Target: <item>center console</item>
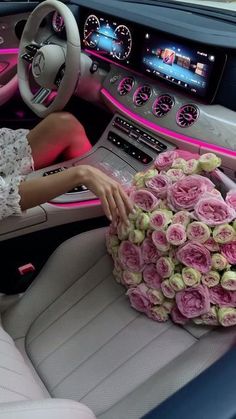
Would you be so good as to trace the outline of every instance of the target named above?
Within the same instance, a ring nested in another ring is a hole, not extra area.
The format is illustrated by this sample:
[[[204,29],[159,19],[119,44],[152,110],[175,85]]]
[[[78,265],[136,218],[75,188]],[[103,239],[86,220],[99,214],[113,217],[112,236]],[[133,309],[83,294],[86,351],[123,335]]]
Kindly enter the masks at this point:
[[[124,185],[129,185],[132,181],[132,177],[135,172],[148,169],[153,163],[158,153],[165,151],[175,149],[174,145],[143,129],[138,125],[132,122],[128,119],[116,113],[105,130],[101,138],[93,148],[91,152],[84,157],[78,158],[59,164],[50,167],[30,174],[30,177],[47,176],[70,167],[82,164],[87,165],[91,165],[98,168]],[[83,184],[71,191],[52,200],[53,205],[68,204],[94,200],[96,197]]]
[[[34,172],[28,175],[28,179],[43,176],[49,176],[54,173],[65,170],[72,166],[83,165],[91,165],[101,170],[125,186],[131,185],[133,175],[138,171],[142,171],[151,167],[158,153],[176,148],[173,144],[148,131],[132,121],[128,118],[116,113],[106,128],[99,140],[90,152],[83,157],[60,163],[51,166]],[[83,185],[79,185],[67,193],[60,196],[47,203],[43,204],[25,212],[22,216],[13,216],[1,221],[0,237],[0,241],[60,225],[99,217],[104,215],[99,199]]]

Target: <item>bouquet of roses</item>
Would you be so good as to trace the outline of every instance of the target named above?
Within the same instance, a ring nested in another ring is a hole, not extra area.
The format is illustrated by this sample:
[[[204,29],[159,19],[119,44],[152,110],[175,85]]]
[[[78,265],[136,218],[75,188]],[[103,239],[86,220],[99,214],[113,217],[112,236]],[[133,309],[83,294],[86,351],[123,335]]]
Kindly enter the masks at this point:
[[[230,326],[236,324],[236,191],[234,183],[226,177],[231,188],[224,198],[207,175],[212,172],[217,174],[221,161],[215,154],[209,153],[200,156],[181,150],[176,150],[159,154],[152,169],[136,174],[128,193],[134,204],[134,210],[129,217],[129,226],[120,221],[116,226],[111,225],[107,234],[107,248],[114,261],[113,273],[118,283],[126,287],[131,306],[135,309],[146,314],[149,318],[161,322],[165,321],[170,317],[175,323],[184,324],[191,320],[197,324]]]

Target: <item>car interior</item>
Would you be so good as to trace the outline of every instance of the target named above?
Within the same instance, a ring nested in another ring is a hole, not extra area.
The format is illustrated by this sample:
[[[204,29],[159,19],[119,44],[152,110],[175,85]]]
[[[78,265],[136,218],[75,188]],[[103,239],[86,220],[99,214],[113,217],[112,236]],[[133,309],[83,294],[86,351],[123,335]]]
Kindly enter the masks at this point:
[[[236,327],[224,329],[197,325],[176,325],[169,321],[158,324],[130,308],[124,289],[114,281],[112,261],[106,250],[105,235],[109,223],[104,215],[99,199],[82,184],[49,202],[26,211],[20,216],[12,216],[0,221],[1,272],[0,288],[0,419],[75,419],[93,419],[184,418],[228,419],[236,417],[235,388],[235,355]],[[67,161],[58,161],[54,165],[32,172],[27,178],[46,176],[83,163],[95,166],[125,186],[131,184],[134,173],[149,169],[159,153],[179,148],[200,154],[212,152],[222,158],[222,171],[236,182],[236,7],[230,2],[219,1],[119,0],[75,0],[67,1],[48,0],[40,2],[0,2],[0,127],[31,129],[41,120],[53,112],[64,110],[70,112],[83,124],[93,147],[86,155]]]

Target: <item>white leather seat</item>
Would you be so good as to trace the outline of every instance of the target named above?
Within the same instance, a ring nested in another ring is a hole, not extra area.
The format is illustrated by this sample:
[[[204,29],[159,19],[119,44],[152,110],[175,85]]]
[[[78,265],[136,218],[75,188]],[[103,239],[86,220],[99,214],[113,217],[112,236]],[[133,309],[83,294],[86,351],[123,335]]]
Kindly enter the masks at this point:
[[[92,414],[85,406],[89,407],[99,419],[137,419],[198,374],[222,355],[236,341],[236,328],[215,330],[198,327],[183,328],[170,323],[159,324],[150,320],[131,309],[122,287],[115,283],[112,273],[112,262],[105,249],[105,229],[97,229],[74,237],[62,244],[53,254],[35,281],[18,303],[3,314],[0,334],[0,419],[17,418],[28,418],[25,412],[30,412],[29,417],[49,419],[53,418],[54,410],[59,412],[57,418],[90,419]],[[38,416],[31,414],[34,408]],[[18,413],[11,416],[12,409]]]

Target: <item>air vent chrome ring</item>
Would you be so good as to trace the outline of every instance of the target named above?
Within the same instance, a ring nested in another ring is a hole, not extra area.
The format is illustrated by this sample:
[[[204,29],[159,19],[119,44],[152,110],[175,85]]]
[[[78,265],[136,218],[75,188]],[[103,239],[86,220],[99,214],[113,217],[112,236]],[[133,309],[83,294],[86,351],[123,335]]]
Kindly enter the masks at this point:
[[[133,77],[126,77],[122,79],[119,84],[117,90],[120,95],[123,96],[129,93],[132,89],[134,85],[135,81]]]
[[[176,117],[176,121],[179,126],[183,128],[187,128],[193,125],[197,120],[200,114],[199,108],[196,105],[192,104],[185,104],[187,105],[183,105],[178,111]]]
[[[133,97],[133,103],[137,106],[139,107],[144,105],[150,98],[152,94],[152,90],[150,86],[148,85],[141,85],[143,86],[139,86],[136,90]]]
[[[173,107],[175,102],[174,103],[174,99],[169,95],[167,94],[163,94],[159,96],[158,96],[154,103],[153,104],[152,110],[153,114],[157,117],[162,117],[166,115]]]

